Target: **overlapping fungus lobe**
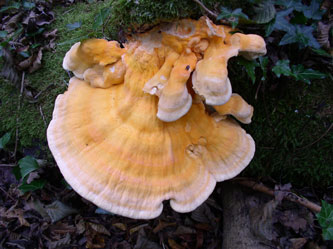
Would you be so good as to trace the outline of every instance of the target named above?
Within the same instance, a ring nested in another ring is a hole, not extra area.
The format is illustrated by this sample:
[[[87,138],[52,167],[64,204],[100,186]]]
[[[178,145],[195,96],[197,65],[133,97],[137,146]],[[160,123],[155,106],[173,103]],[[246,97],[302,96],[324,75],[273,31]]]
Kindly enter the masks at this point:
[[[169,200],[172,208],[180,212],[188,212],[193,210],[205,201],[214,189],[216,182],[232,178],[243,170],[252,159],[255,149],[254,141],[230,115],[244,123],[250,123],[254,109],[239,95],[232,92],[231,82],[228,77],[227,64],[230,57],[240,54],[247,59],[254,59],[266,52],[264,40],[260,36],[230,33],[231,27],[213,24],[206,16],[196,20],[187,19],[159,26],[143,34],[134,35],[121,48],[118,42],[99,39],[91,39],[73,45],[64,58],[63,67],[76,75],[70,81],[68,91],[58,97],[56,102],[52,120],[47,132],[49,146],[66,181],[81,195],[104,209],[117,214],[134,218],[156,218],[163,210],[162,200]],[[205,108],[211,104],[209,115]]]

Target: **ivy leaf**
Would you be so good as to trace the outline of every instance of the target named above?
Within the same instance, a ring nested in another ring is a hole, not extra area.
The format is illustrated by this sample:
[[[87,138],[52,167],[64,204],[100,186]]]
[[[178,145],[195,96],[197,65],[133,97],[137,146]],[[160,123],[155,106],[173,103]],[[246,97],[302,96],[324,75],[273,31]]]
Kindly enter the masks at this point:
[[[82,24],[81,20],[80,22],[76,22],[71,24],[67,24],[66,26],[68,30],[74,30],[80,28]]]
[[[5,38],[7,36],[8,32],[6,31],[0,31],[0,38]]]
[[[308,46],[316,48],[317,48],[321,47],[312,34],[314,29],[312,26],[299,25],[295,25],[289,24],[294,27],[292,30],[287,32],[282,38],[279,44],[280,45],[285,45],[298,42],[300,49],[304,48]]]
[[[316,216],[320,225],[322,228],[323,233],[322,235],[325,241],[326,240],[333,240],[333,205],[326,203],[328,202],[322,201],[322,206],[321,210]]]
[[[7,145],[10,140],[11,136],[11,133],[9,132],[5,133],[0,139],[0,149],[4,149],[6,145]]]
[[[279,0],[275,1],[275,4],[283,6],[286,8],[292,8],[294,11],[294,9],[298,11],[302,11],[303,10],[305,6],[302,4],[301,0]]]
[[[253,19],[257,22],[256,23],[262,24],[270,22],[274,18],[276,14],[276,10],[272,1],[265,1],[263,2],[258,4],[258,7],[254,7],[254,10],[256,14]]]
[[[243,58],[239,58],[238,62],[239,62],[240,65],[244,66],[246,71],[252,82],[254,84],[256,79],[255,74],[255,68],[259,66],[258,62],[254,60],[252,61],[247,60]]]
[[[310,68],[308,69],[304,68],[304,66],[300,64],[296,65],[292,65],[291,69],[289,65],[289,60],[281,60],[276,63],[276,64],[272,69],[272,71],[276,74],[279,79],[281,75],[290,76],[294,77],[297,81],[302,81],[308,83],[306,84],[310,84],[312,79],[322,79],[328,76],[324,73],[314,70]]]
[[[24,8],[29,10],[35,7],[35,3],[31,2],[25,1],[24,0],[23,5]]]
[[[108,211],[101,208],[97,208],[95,211],[96,214],[101,214],[114,215],[114,214]]]
[[[324,50],[322,49],[318,49],[312,48],[312,52],[313,51],[317,54],[321,56],[330,57],[332,57],[332,55],[331,55]]]
[[[234,28],[238,25],[239,19],[240,18],[248,20],[248,16],[247,15],[243,13],[241,8],[238,8],[232,11],[228,8],[224,7],[221,7],[221,13],[218,15],[217,20],[224,19],[225,19],[231,23],[232,27],[233,28]]]
[[[27,156],[23,158],[18,162],[22,179],[24,178],[30,173],[35,170],[39,168],[39,166],[36,160],[31,156]]]
[[[106,19],[110,14],[111,9],[107,7],[108,8],[105,8],[101,9],[97,16],[96,15],[94,23],[93,25],[93,29],[95,30],[99,28],[97,27],[100,27],[104,23]]]
[[[15,9],[19,9],[21,5],[21,3],[17,2],[13,2],[11,5],[2,7],[0,10],[0,13],[4,12],[8,10]]]
[[[312,0],[310,4],[310,6],[306,6],[303,11],[305,17],[307,17],[309,19],[317,20],[321,20],[322,16],[325,12],[325,10],[321,10],[320,7],[320,3],[321,1],[316,0]]]
[[[289,44],[294,43],[296,43],[298,40],[298,38],[296,34],[294,33],[289,32],[285,34],[280,41],[279,46],[280,44],[280,46]]]
[[[262,78],[261,79],[262,81],[266,80],[267,74],[267,73],[268,57],[266,56],[267,57],[260,56],[259,59],[260,66],[262,70],[263,74]]]
[[[311,80],[314,79],[322,79],[326,77],[327,75],[324,73],[311,69],[305,69],[303,65],[299,64],[297,65],[293,65],[292,68],[292,76],[294,76],[296,80],[298,80],[308,83],[306,84],[311,84]]]
[[[272,71],[276,74],[279,79],[281,75],[289,76],[293,75],[292,74],[289,64],[289,60],[279,60],[276,64],[272,69]]]
[[[24,193],[28,192],[29,191],[34,191],[40,189],[42,189],[44,186],[46,182],[46,180],[41,180],[41,179],[39,180],[35,180],[30,183],[31,184],[24,183],[19,186],[19,189]]]
[[[287,21],[286,16],[288,16],[293,10],[293,8],[288,8],[288,9],[281,11],[277,12],[276,16],[276,20],[274,24],[274,28],[273,29],[281,30],[287,32],[291,32],[289,33],[295,32],[295,27]]]
[[[265,31],[265,37],[267,37],[273,32],[276,20],[275,18],[269,22],[266,26]]]
[[[320,46],[316,39],[314,38],[313,34],[314,28],[312,26],[298,25],[299,26],[296,31],[298,35],[300,35],[301,38],[303,34],[304,37],[306,37],[307,43],[303,44],[306,46],[309,46],[315,48],[320,48]]]

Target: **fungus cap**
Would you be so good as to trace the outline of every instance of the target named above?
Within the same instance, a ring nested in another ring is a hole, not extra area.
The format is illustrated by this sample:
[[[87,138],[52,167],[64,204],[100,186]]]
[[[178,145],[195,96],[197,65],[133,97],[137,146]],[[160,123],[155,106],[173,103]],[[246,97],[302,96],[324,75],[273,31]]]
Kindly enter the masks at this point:
[[[230,42],[228,49],[220,43],[230,36],[228,27],[214,25],[206,16],[197,21],[187,19],[174,24],[164,25],[130,39],[122,49],[115,41],[110,42],[93,39],[74,45],[66,55],[63,64],[65,68],[73,71],[75,76],[70,80],[68,90],[57,97],[53,117],[47,131],[49,147],[65,179],[79,194],[104,209],[117,214],[133,218],[155,218],[162,212],[164,200],[170,200],[171,207],[178,212],[188,212],[193,210],[205,201],[214,189],[216,182],[232,178],[241,172],[249,163],[254,155],[255,147],[254,141],[240,126],[237,122],[227,117],[217,121],[206,112],[202,99],[192,90],[192,81],[196,92],[208,100],[216,93],[220,94],[225,104],[220,111],[221,115],[231,114],[240,119],[248,120],[231,96],[231,86],[228,78],[217,74],[215,70],[207,69],[210,54],[215,62],[225,62],[217,68],[226,70],[226,58],[238,53],[240,46],[233,46]],[[213,82],[211,75],[216,76],[220,81]],[[219,89],[218,83],[226,85]],[[227,54],[214,54],[222,51]]]

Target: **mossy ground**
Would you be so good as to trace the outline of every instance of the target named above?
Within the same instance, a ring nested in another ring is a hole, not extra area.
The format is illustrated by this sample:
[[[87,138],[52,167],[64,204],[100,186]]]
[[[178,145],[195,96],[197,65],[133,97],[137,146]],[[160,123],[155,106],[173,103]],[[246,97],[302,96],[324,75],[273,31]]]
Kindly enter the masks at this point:
[[[284,77],[274,84],[270,82],[262,83],[257,99],[255,97],[259,82],[253,86],[244,70],[235,63],[231,62],[229,66],[229,74],[233,85],[234,91],[240,93],[255,109],[253,121],[249,126],[244,126],[256,141],[256,154],[249,167],[243,173],[248,176],[264,177],[269,176],[280,182],[291,182],[295,185],[306,185],[310,184],[324,186],[329,185],[333,179],[333,148],[333,132],[321,137],[333,122],[332,115],[333,100],[332,96],[333,88],[332,80],[315,81],[310,85],[300,82],[293,82]],[[30,103],[27,98],[22,98],[22,104],[18,114],[17,109],[19,91],[8,82],[0,78],[0,136],[10,130],[14,136],[17,124],[19,129],[19,140],[20,150],[39,148],[35,151],[47,151],[46,134],[46,128],[52,117],[52,113],[56,96],[66,90],[69,75],[62,68],[62,59],[72,44],[84,38],[89,34],[99,38],[105,35],[112,38],[119,38],[119,30],[127,30],[128,24],[134,22],[140,25],[146,23],[153,24],[161,20],[165,21],[178,17],[200,17],[200,9],[191,1],[168,1],[164,4],[160,1],[139,1],[145,4],[134,7],[129,5],[130,1],[118,0],[114,4],[117,8],[111,9],[111,17],[108,21],[109,25],[102,35],[101,28],[97,33],[92,27],[95,17],[102,8],[110,6],[110,2],[99,2],[91,4],[78,3],[69,7],[60,7],[55,8],[56,19],[50,29],[57,28],[58,32],[57,46],[54,52],[44,52],[41,69],[34,73],[26,75],[26,84],[35,94],[45,89],[51,84],[54,85],[39,97],[37,103]],[[69,31],[65,25],[81,21],[81,28]],[[213,8],[213,1],[204,1],[207,6]],[[41,110],[45,118],[46,124],[44,123]]]

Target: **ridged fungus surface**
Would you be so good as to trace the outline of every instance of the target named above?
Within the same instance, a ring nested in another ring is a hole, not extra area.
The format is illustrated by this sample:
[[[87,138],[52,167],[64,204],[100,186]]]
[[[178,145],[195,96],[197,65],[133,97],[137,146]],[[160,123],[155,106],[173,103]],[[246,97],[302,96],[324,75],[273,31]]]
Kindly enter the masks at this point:
[[[196,20],[188,19],[162,25],[142,34],[132,35],[122,48],[117,42],[98,39],[90,39],[74,45],[64,58],[63,67],[76,75],[70,81],[68,90],[57,97],[53,117],[47,132],[49,146],[59,167],[67,182],[82,196],[104,209],[117,214],[134,218],[155,218],[162,212],[164,200],[170,200],[171,207],[178,212],[188,212],[193,210],[205,201],[213,191],[217,181],[229,179],[240,173],[250,163],[255,151],[255,145],[253,140],[229,114],[246,124],[250,122],[253,109],[238,95],[232,94],[231,85],[227,75],[227,62],[230,57],[240,54],[250,60],[266,53],[264,40],[257,35],[231,34],[231,28],[213,24],[206,16]],[[219,118],[214,118],[207,113],[203,102],[216,108]]]

